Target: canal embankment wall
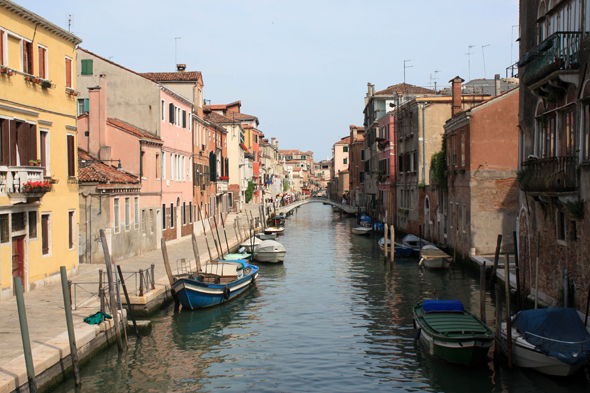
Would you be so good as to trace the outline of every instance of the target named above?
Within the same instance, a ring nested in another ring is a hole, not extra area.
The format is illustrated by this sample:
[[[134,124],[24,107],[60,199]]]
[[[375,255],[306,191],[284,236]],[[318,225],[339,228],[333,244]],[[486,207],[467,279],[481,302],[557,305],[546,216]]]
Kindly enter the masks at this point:
[[[24,294],[37,390],[41,392],[50,390],[74,373],[71,364],[70,349],[65,317],[61,284],[57,283]],[[70,277],[72,290],[73,318],[79,361],[82,366],[103,350],[116,343],[114,324],[113,320],[106,320],[97,325],[90,325],[84,322],[84,318],[101,311],[101,303],[97,295],[100,278],[105,270],[105,264],[80,264],[78,275]],[[0,303],[0,338],[0,393],[29,391],[16,302],[14,298]],[[130,302],[139,318],[151,315],[172,300],[169,280],[165,270],[161,249],[147,254],[117,262],[126,277],[140,270],[149,271],[153,264],[154,288],[149,288],[140,296],[130,296]],[[246,206],[246,212],[228,215],[225,225],[225,232],[220,227],[220,234],[223,252],[227,252],[227,245],[232,251],[238,248],[240,240],[247,234],[248,217],[258,217],[258,205]],[[191,236],[167,244],[168,255],[172,269],[176,271],[177,263],[187,262],[191,269],[196,269],[195,259]],[[202,233],[196,236],[201,263],[209,262],[208,241],[213,260],[218,257],[211,233],[207,231],[208,240]],[[234,228],[235,219],[244,227],[239,236]],[[124,295],[121,294],[122,303],[125,307]],[[120,318],[122,327],[126,318]],[[120,317],[126,316],[125,309]]]

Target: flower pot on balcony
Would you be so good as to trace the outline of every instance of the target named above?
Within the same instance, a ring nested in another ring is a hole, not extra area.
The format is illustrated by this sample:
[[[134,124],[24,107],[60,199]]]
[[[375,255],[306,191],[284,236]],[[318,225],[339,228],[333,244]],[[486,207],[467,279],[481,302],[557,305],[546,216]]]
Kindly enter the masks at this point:
[[[50,81],[44,80],[42,81],[41,82],[41,86],[44,88],[51,88],[51,86],[52,86]]]

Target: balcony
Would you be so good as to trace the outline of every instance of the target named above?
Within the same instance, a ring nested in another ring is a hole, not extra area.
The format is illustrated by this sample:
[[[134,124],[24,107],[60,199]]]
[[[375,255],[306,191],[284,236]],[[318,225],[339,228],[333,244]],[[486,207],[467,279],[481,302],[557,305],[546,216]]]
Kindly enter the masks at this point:
[[[529,192],[544,193],[551,193],[551,194],[572,192],[578,190],[578,181],[576,173],[576,157],[572,156],[563,156],[559,157],[554,157],[528,160],[523,163],[523,169],[519,174],[519,186],[521,190]]]
[[[216,193],[219,194],[223,193],[228,191],[228,181],[227,179],[223,180],[224,179],[218,179],[215,184],[216,184]]]
[[[556,32],[531,51],[527,52],[518,64],[520,68],[528,65],[525,72],[521,75],[521,80],[523,84],[538,93],[538,89],[542,86],[546,84],[551,80],[560,79],[565,82],[573,83],[573,79],[568,77],[571,75],[577,75],[579,66],[579,52],[582,33],[578,32]]]
[[[44,169],[40,167],[14,167],[0,166],[0,195],[9,195],[12,203],[25,203],[28,196],[29,197],[38,197],[43,195],[26,194],[23,185],[28,182],[39,182],[44,180]]]

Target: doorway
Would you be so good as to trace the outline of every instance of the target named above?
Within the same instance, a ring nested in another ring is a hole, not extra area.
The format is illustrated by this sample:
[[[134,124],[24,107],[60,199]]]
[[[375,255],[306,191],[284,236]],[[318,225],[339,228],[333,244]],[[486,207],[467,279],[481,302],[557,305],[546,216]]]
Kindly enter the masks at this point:
[[[15,278],[19,277],[23,288],[24,291],[25,286],[24,273],[25,255],[25,251],[24,244],[25,236],[18,236],[12,238],[12,271],[13,283]],[[15,286],[13,286],[13,295],[15,292]]]

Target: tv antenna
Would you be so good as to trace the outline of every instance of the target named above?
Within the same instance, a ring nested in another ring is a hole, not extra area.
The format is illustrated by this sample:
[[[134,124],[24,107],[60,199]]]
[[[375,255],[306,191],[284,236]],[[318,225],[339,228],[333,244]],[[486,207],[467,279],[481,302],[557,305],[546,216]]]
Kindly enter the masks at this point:
[[[437,76],[437,72],[438,73],[442,72],[439,70],[435,70],[434,73],[434,78],[433,76],[434,84],[434,88],[435,94],[437,90],[436,89],[437,82],[436,82],[438,78]]]
[[[468,48],[468,53],[465,54],[468,56],[468,80],[471,80],[470,75],[470,55],[474,53],[470,50],[475,46],[473,45],[469,45]]]
[[[68,32],[72,33],[71,29],[73,24],[73,15],[71,14],[66,14],[67,23],[68,27]]]
[[[482,48],[483,65],[484,67],[484,79],[487,79],[486,75],[485,60],[484,48],[490,46],[490,44],[486,44],[488,45],[483,45]]]
[[[175,65],[178,64],[177,59],[177,40],[182,38],[180,37],[175,37]]]
[[[406,82],[405,72],[406,68],[411,68],[414,66],[406,66],[406,62],[409,62],[413,60],[406,60],[402,61],[404,62],[404,85]]]

